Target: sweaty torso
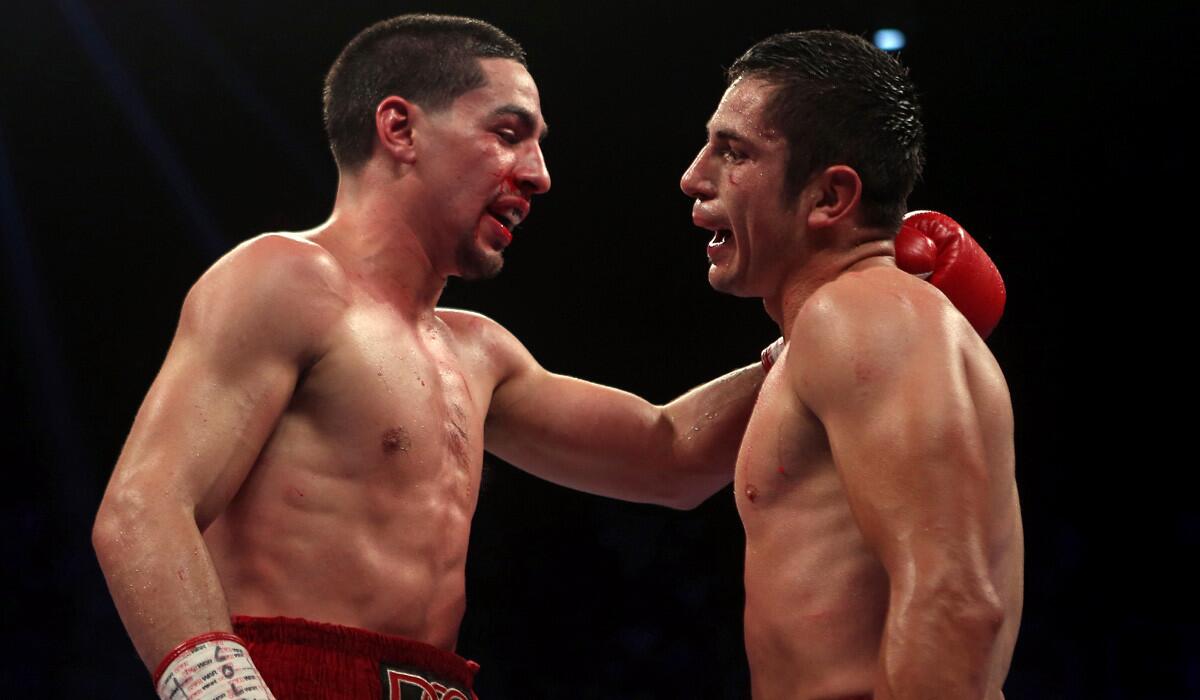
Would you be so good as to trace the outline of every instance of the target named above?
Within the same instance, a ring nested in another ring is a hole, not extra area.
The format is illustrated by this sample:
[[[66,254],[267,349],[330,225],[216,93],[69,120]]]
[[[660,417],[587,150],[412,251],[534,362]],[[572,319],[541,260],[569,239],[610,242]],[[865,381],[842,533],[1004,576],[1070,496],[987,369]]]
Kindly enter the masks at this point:
[[[870,697],[877,677],[880,645],[888,608],[889,584],[887,572],[865,541],[854,519],[822,423],[802,402],[787,381],[789,362],[804,362],[803,348],[789,348],[768,375],[749,423],[737,461],[734,485],[736,502],[746,535],[745,584],[745,638],[755,699],[826,700]],[[963,357],[967,380],[983,418],[995,424],[984,426],[984,433],[998,436],[987,447],[1001,483],[1012,484],[1011,418],[1007,401],[999,369],[976,335],[967,329],[954,351]],[[1020,527],[1015,489],[998,489],[994,526],[1001,553],[993,563],[1005,604],[1019,616],[1021,595]],[[1017,633],[1014,621],[1001,634],[994,663],[1003,679]]]
[[[240,491],[204,535],[234,615],[291,616],[352,626],[409,637],[450,650],[454,645],[465,604],[464,574],[471,518],[476,504],[483,454],[482,428],[496,378],[478,343],[482,317],[442,309],[423,318],[407,318],[389,305],[356,293],[328,339],[326,353],[301,374],[292,398]]]

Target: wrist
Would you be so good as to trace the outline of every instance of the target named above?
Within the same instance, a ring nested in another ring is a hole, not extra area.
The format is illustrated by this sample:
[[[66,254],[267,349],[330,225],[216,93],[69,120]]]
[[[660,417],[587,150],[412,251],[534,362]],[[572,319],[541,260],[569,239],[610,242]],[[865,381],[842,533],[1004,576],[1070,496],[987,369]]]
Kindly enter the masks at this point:
[[[762,350],[761,357],[762,366],[765,372],[769,372],[771,368],[775,363],[785,347],[784,337],[780,337]]]
[[[160,700],[214,700],[219,697],[238,697],[244,700],[275,700],[253,663],[242,639],[232,633],[219,631],[207,633],[188,639],[173,649],[160,663],[154,673],[155,686]]]

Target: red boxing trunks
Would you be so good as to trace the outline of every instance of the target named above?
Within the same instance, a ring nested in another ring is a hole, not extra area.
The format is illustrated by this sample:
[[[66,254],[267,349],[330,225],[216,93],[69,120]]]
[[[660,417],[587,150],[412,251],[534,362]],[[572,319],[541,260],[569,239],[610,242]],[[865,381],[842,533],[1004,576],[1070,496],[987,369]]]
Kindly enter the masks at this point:
[[[478,665],[442,649],[404,638],[336,625],[285,617],[267,618],[236,616],[232,619],[235,633],[244,639],[250,654],[268,688],[281,700],[477,700],[471,687]]]

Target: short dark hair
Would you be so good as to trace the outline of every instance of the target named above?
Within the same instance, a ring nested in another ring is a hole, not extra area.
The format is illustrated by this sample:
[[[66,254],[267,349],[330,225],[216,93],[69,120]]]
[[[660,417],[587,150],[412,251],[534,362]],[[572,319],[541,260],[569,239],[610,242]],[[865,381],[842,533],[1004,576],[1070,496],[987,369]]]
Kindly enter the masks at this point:
[[[377,106],[386,96],[397,95],[418,104],[425,110],[436,111],[446,108],[459,96],[487,83],[478,60],[484,58],[507,58],[527,66],[523,47],[496,27],[477,19],[429,14],[408,14],[381,21],[362,31],[347,44],[330,69],[324,82],[323,109],[325,128],[334,157],[340,168],[354,169],[370,158],[374,143],[374,117]]]
[[[774,35],[755,44],[727,70],[728,85],[743,77],[763,80],[776,88],[764,107],[768,125],[784,133],[790,147],[784,196],[790,202],[817,171],[834,164],[845,164],[857,170],[864,186],[861,199],[864,224],[897,230],[907,206],[907,198],[920,175],[924,164],[924,130],[914,86],[908,79],[908,71],[896,59],[857,36],[838,31],[818,30]]]

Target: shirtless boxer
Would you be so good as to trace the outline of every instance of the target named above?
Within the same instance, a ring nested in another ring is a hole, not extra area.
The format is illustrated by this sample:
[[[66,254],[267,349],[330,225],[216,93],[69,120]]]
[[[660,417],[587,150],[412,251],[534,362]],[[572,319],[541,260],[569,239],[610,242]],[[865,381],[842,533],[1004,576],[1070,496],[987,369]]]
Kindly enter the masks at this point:
[[[760,298],[787,340],[758,397],[736,462],[735,497],[746,535],[744,631],[755,699],[889,698],[936,699],[1001,698],[1021,615],[1023,538],[1015,481],[1011,403],[1001,371],[979,335],[937,290],[897,270],[894,238],[922,160],[922,129],[913,88],[899,64],[861,39],[836,32],[819,31],[774,36],[753,47],[729,69],[729,86],[708,125],[708,140],[681,180],[682,190],[694,199],[693,222],[716,233],[709,245],[709,283],[722,292]],[[913,224],[967,246],[948,220],[922,213]],[[977,251],[961,249],[954,254],[969,269]]]
[[[268,685],[279,698],[470,697],[474,666],[452,653],[465,607],[465,560],[485,449],[542,478],[594,493],[685,508],[729,482],[740,436],[764,371],[757,365],[719,379],[661,408],[620,391],[549,373],[503,327],[475,313],[435,308],[448,276],[485,277],[497,273],[514,227],[528,215],[531,197],[551,187],[539,142],[546,128],[520,46],[489,24],[460,18],[404,16],[368,28],[347,46],[327,76],[324,114],[341,181],[331,218],[312,232],[262,235],[237,247],[203,275],[186,297],[175,339],[131,430],[97,516],[92,538],[116,606],[162,698],[269,697]]]

